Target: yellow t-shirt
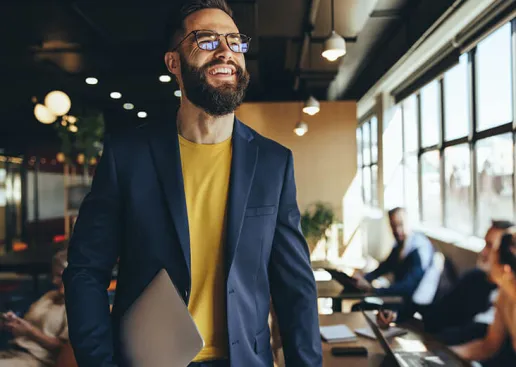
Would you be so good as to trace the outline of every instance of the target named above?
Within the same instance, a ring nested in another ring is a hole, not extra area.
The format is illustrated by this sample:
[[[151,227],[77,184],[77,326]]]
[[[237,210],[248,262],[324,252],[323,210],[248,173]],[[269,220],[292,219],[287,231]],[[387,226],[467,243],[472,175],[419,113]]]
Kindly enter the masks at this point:
[[[195,357],[195,362],[228,357],[225,291],[225,271],[224,267],[225,249],[226,206],[228,193],[232,152],[231,138],[221,143],[210,145],[193,143],[179,136],[180,149],[190,235],[191,269],[192,286],[188,308],[205,342],[205,348]]]

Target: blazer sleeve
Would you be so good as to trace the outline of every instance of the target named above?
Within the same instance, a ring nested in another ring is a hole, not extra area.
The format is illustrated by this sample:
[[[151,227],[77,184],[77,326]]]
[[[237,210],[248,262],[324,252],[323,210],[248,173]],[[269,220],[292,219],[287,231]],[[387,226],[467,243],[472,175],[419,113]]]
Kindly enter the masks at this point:
[[[379,288],[375,291],[378,295],[389,296],[395,296],[412,297],[425,273],[418,250],[413,250],[404,261],[408,261],[408,269],[404,277],[394,283],[390,287],[384,288]]]
[[[376,279],[381,276],[394,271],[394,265],[396,262],[395,256],[396,257],[398,253],[395,247],[391,252],[387,259],[380,263],[380,265],[373,271],[365,275],[364,278],[369,282],[370,282]]]
[[[112,270],[118,257],[121,232],[121,202],[117,179],[114,155],[109,142],[106,138],[103,153],[94,177],[91,190],[82,203],[68,250],[68,265],[63,274],[65,289],[65,298],[70,340],[79,366],[84,367],[96,366],[109,367],[115,366],[110,311],[107,291],[111,278]]]
[[[286,366],[305,367],[322,367],[322,350],[318,317],[316,284],[310,262],[309,250],[300,226],[300,213],[297,205],[292,153],[289,151],[278,210],[278,214],[269,267],[269,277],[272,300],[278,320],[284,351]]]

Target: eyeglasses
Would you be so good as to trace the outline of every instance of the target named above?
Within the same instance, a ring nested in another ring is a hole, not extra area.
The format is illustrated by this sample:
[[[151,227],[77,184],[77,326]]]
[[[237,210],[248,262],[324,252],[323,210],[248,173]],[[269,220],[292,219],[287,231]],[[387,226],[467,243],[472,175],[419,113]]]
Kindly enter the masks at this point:
[[[216,50],[221,44],[221,35],[225,38],[228,46],[234,53],[246,53],[249,51],[251,38],[243,34],[237,33],[219,34],[213,31],[205,30],[194,30],[184,37],[181,41],[172,51],[176,51],[185,40],[189,38],[192,34],[194,35],[198,46],[201,50],[210,51]]]

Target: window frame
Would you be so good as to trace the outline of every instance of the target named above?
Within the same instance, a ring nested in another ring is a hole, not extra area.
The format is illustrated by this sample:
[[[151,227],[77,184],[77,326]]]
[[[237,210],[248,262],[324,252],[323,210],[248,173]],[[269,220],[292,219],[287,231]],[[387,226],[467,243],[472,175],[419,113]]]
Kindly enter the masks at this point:
[[[410,95],[398,102],[402,115],[402,136],[403,154],[401,164],[405,167],[408,155],[415,153],[405,152],[405,115],[405,102],[414,95],[416,99],[418,139],[417,144],[419,217],[423,225],[428,223],[424,217],[422,169],[422,155],[431,151],[439,151],[440,173],[441,216],[439,226],[445,228],[449,218],[446,207],[446,200],[447,192],[445,172],[446,162],[445,149],[451,147],[463,144],[468,144],[470,156],[470,184],[469,191],[472,233],[465,233],[469,235],[478,235],[475,232],[479,225],[478,204],[478,194],[477,143],[484,139],[508,133],[512,134],[513,161],[512,186],[513,184],[512,197],[513,211],[511,220],[516,220],[516,86],[516,17],[510,21],[511,27],[510,51],[511,57],[511,73],[512,121],[504,124],[477,132],[479,94],[477,90],[477,74],[476,65],[477,45],[467,50],[467,84],[469,120],[468,135],[446,141],[446,134],[445,91],[444,80],[446,72],[458,64],[451,66]],[[439,142],[435,145],[422,147],[422,108],[421,90],[434,81],[438,82],[439,98]],[[403,189],[406,194],[407,188],[407,178],[403,170]],[[508,23],[502,23],[490,32],[486,38],[503,26]]]
[[[379,167],[378,162],[379,154],[378,149],[380,136],[379,131],[379,124],[377,116],[372,112],[357,125],[357,133],[359,130],[361,140],[359,148],[357,144],[357,151],[361,147],[361,160],[357,159],[357,174],[359,174],[361,178],[361,195],[364,204],[376,207],[379,206],[378,181],[378,173]],[[377,136],[375,140],[376,142],[376,159],[373,161],[373,141],[372,137],[373,129],[371,128],[373,119],[376,119],[376,132]],[[370,200],[366,200],[365,182],[364,170],[369,169],[371,173],[369,177],[369,185],[370,189],[369,196]],[[366,145],[364,139],[364,131],[363,126],[368,125],[369,136],[367,141],[368,145],[367,149],[365,147]],[[373,184],[373,174],[372,176],[373,167],[376,167],[377,173],[377,180],[376,184]],[[364,164],[364,158],[366,150],[369,154],[369,164]],[[373,194],[376,190],[376,195]]]

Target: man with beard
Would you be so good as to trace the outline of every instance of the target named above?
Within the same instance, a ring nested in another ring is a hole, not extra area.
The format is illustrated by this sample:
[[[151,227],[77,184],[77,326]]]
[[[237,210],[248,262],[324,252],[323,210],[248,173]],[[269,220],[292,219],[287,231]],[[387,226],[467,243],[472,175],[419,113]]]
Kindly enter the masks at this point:
[[[296,199],[292,152],[278,144],[261,136],[234,117],[234,111],[242,103],[249,80],[243,55],[249,50],[250,38],[240,33],[224,0],[187,1],[171,22],[171,46],[165,57],[166,66],[178,81],[183,97],[175,120],[161,125],[148,125],[105,140],[103,155],[95,176],[91,191],[82,204],[69,249],[69,265],[64,275],[70,337],[79,366],[129,366],[120,335],[121,318],[160,269],[165,268],[181,294],[205,342],[205,347],[193,361],[192,366],[212,367],[273,366],[268,319],[271,297],[278,319],[287,367],[322,366],[315,283],[309,260],[308,248],[300,229],[300,215]],[[119,258],[118,286],[112,315],[110,320],[107,293],[111,270]]]

